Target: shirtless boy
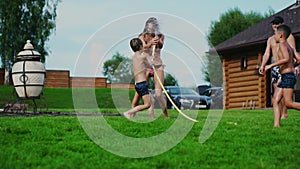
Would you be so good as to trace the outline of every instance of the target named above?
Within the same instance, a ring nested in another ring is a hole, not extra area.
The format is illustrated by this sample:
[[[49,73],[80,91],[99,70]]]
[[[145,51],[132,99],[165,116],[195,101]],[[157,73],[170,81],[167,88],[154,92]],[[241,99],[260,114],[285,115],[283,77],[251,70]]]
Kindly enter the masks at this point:
[[[271,52],[273,56],[273,61],[275,62],[279,60],[278,52],[279,48],[279,44],[277,42],[276,44],[275,35],[272,36],[267,39],[267,46],[265,50],[265,52],[263,56],[263,60],[260,68],[259,71],[260,74],[263,74],[265,65],[266,65],[270,57]],[[278,89],[277,84],[278,86],[278,81],[281,77],[279,66],[274,66],[271,70],[271,82],[273,86],[275,92],[273,93],[273,97],[274,96],[277,89]],[[283,18],[279,16],[275,16],[273,20],[271,22],[274,34],[278,26],[282,25],[284,22]],[[287,109],[283,99],[282,100],[279,105],[281,114],[281,118],[284,119],[288,117],[287,113]],[[295,39],[293,35],[291,33],[287,39],[287,41],[292,48],[295,48]]]
[[[294,86],[296,82],[296,76],[294,73],[294,59],[295,57],[297,61],[299,64],[300,59],[299,54],[291,47],[287,41],[287,36],[288,38],[291,32],[290,28],[286,25],[281,25],[279,26],[278,26],[274,36],[275,40],[279,45],[278,52],[278,60],[270,65],[266,65],[265,67],[265,71],[275,66],[279,66],[280,67],[281,79],[278,84],[278,89],[275,91],[273,99],[274,119],[274,127],[280,127],[280,109],[279,104],[282,97],[287,107],[300,110],[300,103],[296,102],[293,102],[293,94]]]
[[[136,112],[147,109],[149,108],[150,114],[153,114],[153,105],[151,100],[152,100],[148,90],[148,87],[146,75],[146,68],[151,66],[146,56],[141,52],[143,47],[143,45],[142,41],[138,38],[135,38],[130,41],[130,44],[131,48],[134,52],[132,59],[133,68],[135,84],[135,89],[139,96],[142,97],[144,104],[142,105],[138,105],[129,110],[123,114],[125,117],[129,119],[134,117],[136,113]]]

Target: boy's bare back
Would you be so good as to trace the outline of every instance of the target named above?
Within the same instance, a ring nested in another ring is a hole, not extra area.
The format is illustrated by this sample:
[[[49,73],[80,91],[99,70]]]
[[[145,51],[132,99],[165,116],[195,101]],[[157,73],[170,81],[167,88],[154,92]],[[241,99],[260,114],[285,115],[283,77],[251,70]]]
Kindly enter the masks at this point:
[[[293,72],[294,64],[294,54],[293,50],[290,45],[286,42],[282,43],[279,43],[279,48],[278,55],[279,59],[286,59],[289,61],[285,63],[280,66],[280,69],[282,74],[287,73]]]
[[[275,35],[271,36],[268,40],[269,45],[270,43],[270,48],[272,52],[273,58],[274,60],[273,61],[275,62],[279,60],[280,59],[279,56],[278,51],[279,53],[279,43],[276,42]],[[293,42],[294,38],[293,35],[290,35],[287,39],[287,41],[291,48],[294,44]]]
[[[276,44],[274,45],[278,44],[277,58],[278,60],[271,64],[265,66],[265,70],[267,70],[275,66],[280,66],[280,72],[281,74],[290,73],[294,71],[294,53],[293,49],[289,44],[287,40],[291,32],[289,27],[285,25],[282,25],[278,26],[276,31],[275,32],[274,37],[273,35]]]

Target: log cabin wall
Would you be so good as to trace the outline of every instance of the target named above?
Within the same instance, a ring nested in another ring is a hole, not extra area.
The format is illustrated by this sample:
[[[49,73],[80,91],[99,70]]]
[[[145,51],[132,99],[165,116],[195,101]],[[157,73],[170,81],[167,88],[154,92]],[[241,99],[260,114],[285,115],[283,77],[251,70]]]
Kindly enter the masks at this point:
[[[258,76],[258,69],[260,65],[261,61],[261,54],[257,55],[250,55],[246,57],[237,56],[235,57],[226,57],[223,60],[223,68],[224,94],[223,101],[225,109],[256,109],[265,108],[267,104],[266,93],[266,75],[262,76]],[[241,67],[244,65],[246,67]]]

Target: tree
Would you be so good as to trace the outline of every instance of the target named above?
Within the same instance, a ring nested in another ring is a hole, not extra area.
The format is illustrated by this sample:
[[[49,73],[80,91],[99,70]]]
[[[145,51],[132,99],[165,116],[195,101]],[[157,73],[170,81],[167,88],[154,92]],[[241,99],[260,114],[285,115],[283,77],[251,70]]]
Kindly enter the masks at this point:
[[[118,52],[112,56],[112,59],[110,59],[104,62],[103,69],[103,75],[107,77],[107,81],[110,83],[129,83],[133,84],[134,82],[134,77],[132,69],[132,60],[129,58],[127,58],[122,55]],[[165,73],[165,77],[164,82],[165,85],[178,85],[178,83],[176,79],[171,75],[167,73]],[[150,78],[148,84],[149,84],[149,88],[154,88],[154,83],[152,78]]]
[[[222,70],[221,61],[220,57],[216,55],[207,55],[208,59],[207,58],[206,70],[203,70],[205,76],[204,77],[204,81],[209,82],[211,86],[222,86],[223,82],[222,78],[223,74]],[[216,66],[217,65],[219,66]]]
[[[134,83],[132,67],[132,60],[129,58],[127,58],[122,55],[118,52],[116,54],[112,56],[112,59],[108,60],[104,63],[103,70],[104,77],[105,76],[107,76],[107,81],[110,83],[129,83],[133,84]]]
[[[164,81],[165,79],[164,84],[166,86],[178,86],[178,82],[171,74],[167,73],[165,73],[165,75],[164,79],[165,77]]]
[[[170,74],[165,72],[164,77],[164,86],[178,86],[178,82],[175,77],[174,77]],[[151,77],[148,81],[148,84],[150,89],[154,89],[155,88],[154,83],[153,77],[152,79]]]
[[[210,31],[207,37],[208,41],[210,42],[209,46],[212,47],[217,45],[232,37],[237,34],[250,27],[261,21],[267,17],[271,16],[275,12],[271,9],[263,15],[256,12],[251,12],[243,14],[238,7],[230,10],[220,16],[220,20],[212,22],[210,26]],[[222,80],[222,69],[220,68],[216,69],[216,65],[220,65],[220,61],[222,61],[222,56],[217,56],[207,55],[208,61],[206,70],[203,70],[205,75],[204,80],[211,83],[213,85],[217,86],[221,86],[223,81]],[[213,77],[213,81],[211,78],[209,77]]]
[[[252,11],[248,13],[243,14],[239,8],[230,9],[226,12],[220,16],[220,20],[212,22],[210,26],[210,32],[207,38],[211,44],[210,43],[211,47],[219,44],[239,33],[248,28],[261,21],[273,13],[272,12],[271,10],[269,10],[269,14],[262,15],[262,14],[255,12]]]
[[[16,60],[16,56],[18,52],[22,50],[25,44],[26,40],[31,40],[31,42],[34,46],[37,51],[42,55],[41,58],[42,62],[45,62],[45,58],[48,54],[48,49],[46,43],[55,28],[56,24],[55,23],[57,6],[60,0],[1,0],[0,3],[0,52],[2,64],[2,67],[4,67],[6,72],[5,80],[5,85],[9,85],[9,75],[7,72],[10,72],[13,64]]]

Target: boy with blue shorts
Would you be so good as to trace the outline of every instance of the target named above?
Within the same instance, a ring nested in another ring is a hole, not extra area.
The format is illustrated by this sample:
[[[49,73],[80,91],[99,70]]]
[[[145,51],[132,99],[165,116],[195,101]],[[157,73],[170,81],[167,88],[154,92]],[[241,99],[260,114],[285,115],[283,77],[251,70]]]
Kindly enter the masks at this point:
[[[140,97],[142,97],[144,104],[142,105],[138,105],[130,110],[129,110],[123,114],[125,117],[129,119],[134,117],[136,113],[136,112],[144,110],[149,108],[150,117],[152,114],[153,116],[153,106],[151,96],[149,93],[146,75],[146,68],[151,66],[146,56],[141,52],[143,47],[143,42],[138,38],[134,38],[130,40],[130,44],[131,48],[134,52],[132,59],[133,68],[135,84],[135,89],[139,96]]]
[[[291,32],[290,28],[286,25],[280,25],[275,32],[275,39],[277,44],[278,42],[279,46],[278,52],[279,58],[279,60],[269,65],[265,65],[265,71],[275,66],[280,66],[281,79],[279,81],[278,86],[278,90],[275,90],[274,97],[272,98],[273,102],[274,116],[274,127],[280,127],[280,109],[279,104],[282,98],[283,98],[285,103],[287,107],[300,110],[300,103],[296,102],[293,102],[293,96],[294,86],[296,83],[296,77],[294,73],[294,58],[296,59],[298,64],[300,61],[300,57],[298,53],[291,47],[287,41],[287,36],[288,38]]]
[[[259,73],[263,75],[264,71],[264,68],[267,63],[269,59],[271,54],[273,55],[273,61],[275,62],[279,60],[279,55],[278,51],[279,47],[279,43],[276,43],[275,36],[276,35],[273,35],[267,39],[267,44],[263,58],[262,63],[259,69]],[[271,83],[275,92],[273,94],[274,97],[274,94],[278,88],[278,82],[280,78],[281,80],[280,67],[278,66],[274,66],[271,70]],[[284,20],[283,18],[279,16],[275,16],[271,22],[273,31],[275,32],[278,26],[284,24]],[[287,110],[286,106],[283,99],[282,100],[279,106],[281,107],[281,117],[282,119],[286,119],[288,117]],[[287,39],[287,41],[292,48],[295,48],[295,39],[293,35],[291,33],[290,35]],[[299,74],[299,68],[297,67],[295,67],[295,71],[296,75]]]

